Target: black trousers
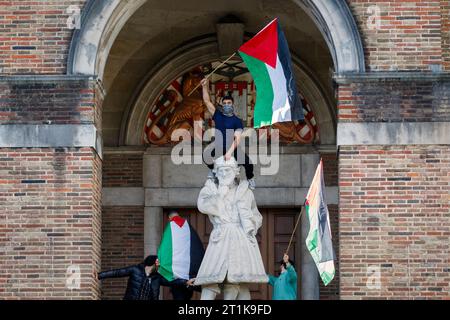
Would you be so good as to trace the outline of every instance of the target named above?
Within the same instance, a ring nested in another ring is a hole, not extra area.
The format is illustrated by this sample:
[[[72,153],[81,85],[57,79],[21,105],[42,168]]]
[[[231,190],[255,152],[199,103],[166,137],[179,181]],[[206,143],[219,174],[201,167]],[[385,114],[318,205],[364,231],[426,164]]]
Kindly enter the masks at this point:
[[[201,290],[200,287],[196,286],[192,287],[187,287],[185,283],[186,283],[186,280],[178,279],[174,280],[170,282],[164,278],[164,277],[159,274],[158,275],[158,285],[161,286],[165,286],[170,287],[171,295],[172,293],[173,300],[182,300],[186,301],[191,299],[193,295],[193,291],[196,290]]]
[[[178,300],[185,301],[191,300],[191,299],[193,295],[193,289],[189,288],[188,288],[184,285],[172,285],[171,288],[171,292],[174,300]]]
[[[254,166],[246,153],[243,153],[244,159],[244,163],[241,163],[241,162],[238,156],[238,152],[239,148],[238,148],[234,150],[234,156],[235,158],[238,162],[238,164],[244,166],[246,177],[248,179],[250,179],[254,177]],[[214,167],[214,163],[208,163],[203,159],[208,168],[212,170]],[[212,157],[215,158],[215,150],[217,149],[213,149],[211,153]],[[223,150],[222,155],[225,155],[226,151],[223,147]],[[240,151],[240,153],[242,152],[244,151]]]

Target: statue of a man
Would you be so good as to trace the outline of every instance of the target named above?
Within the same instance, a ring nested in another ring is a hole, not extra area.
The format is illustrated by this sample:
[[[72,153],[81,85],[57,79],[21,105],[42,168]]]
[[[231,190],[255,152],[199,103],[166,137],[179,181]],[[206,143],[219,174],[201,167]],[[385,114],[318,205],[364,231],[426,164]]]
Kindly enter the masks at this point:
[[[201,300],[213,300],[223,290],[225,300],[251,300],[248,283],[267,283],[268,281],[258,244],[255,236],[262,223],[262,216],[257,208],[253,193],[249,188],[247,180],[243,180],[237,185],[237,178],[239,174],[238,162],[232,157],[227,162],[222,156],[214,161],[214,172],[218,180],[218,185],[212,180],[207,180],[199,195],[197,204],[200,212],[208,215],[213,227],[206,252],[199,270],[194,284],[202,286]]]

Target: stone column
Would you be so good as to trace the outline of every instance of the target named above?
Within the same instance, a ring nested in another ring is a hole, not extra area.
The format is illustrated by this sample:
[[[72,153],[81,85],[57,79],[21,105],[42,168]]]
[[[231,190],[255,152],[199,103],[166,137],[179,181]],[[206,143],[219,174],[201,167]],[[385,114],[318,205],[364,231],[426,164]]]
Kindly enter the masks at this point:
[[[163,207],[159,204],[151,200],[149,200],[145,196],[144,223],[144,257],[150,254],[156,254],[162,234],[163,212]],[[151,154],[147,153],[144,154],[143,167],[143,180],[144,188],[149,189],[157,189],[162,187],[162,162],[161,155],[157,154]]]
[[[163,212],[163,207],[146,207],[144,213],[144,256],[157,253],[158,248],[162,234]]]

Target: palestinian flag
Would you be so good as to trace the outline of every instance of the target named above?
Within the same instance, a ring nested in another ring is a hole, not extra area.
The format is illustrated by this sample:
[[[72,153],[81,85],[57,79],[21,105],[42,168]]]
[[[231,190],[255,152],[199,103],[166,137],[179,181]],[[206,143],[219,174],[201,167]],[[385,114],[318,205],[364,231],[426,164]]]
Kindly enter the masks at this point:
[[[204,247],[197,233],[186,220],[176,215],[165,228],[157,255],[160,262],[160,266],[158,271],[163,277],[169,281],[177,279],[183,279],[188,280],[196,277],[197,273],[202,261],[204,254]]]
[[[305,207],[306,205],[306,212],[310,227],[306,240],[306,245],[314,260],[318,269],[321,278],[326,287],[331,282],[335,274],[334,259],[335,257],[332,245],[332,237],[331,233],[328,209],[325,200],[325,187],[323,175],[323,162],[321,160],[314,177],[306,198]]]
[[[291,58],[287,42],[279,24],[278,19],[275,19],[251,39],[242,45],[239,49],[239,53],[246,64],[255,82],[257,91],[255,108],[254,113],[254,128],[258,128],[271,125],[275,123],[292,121],[296,120],[300,121],[304,121],[303,107],[299,96],[297,87],[293,72]]]

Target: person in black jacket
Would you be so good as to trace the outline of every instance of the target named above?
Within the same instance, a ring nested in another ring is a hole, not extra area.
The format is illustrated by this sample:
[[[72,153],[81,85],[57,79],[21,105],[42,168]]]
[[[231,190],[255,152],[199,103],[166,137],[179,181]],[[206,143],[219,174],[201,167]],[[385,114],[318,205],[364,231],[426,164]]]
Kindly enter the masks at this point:
[[[123,300],[159,300],[160,286],[160,277],[157,272],[158,266],[156,255],[151,255],[146,257],[143,263],[119,269],[102,272],[97,275],[99,280],[110,278],[128,277],[128,281],[126,291]]]

